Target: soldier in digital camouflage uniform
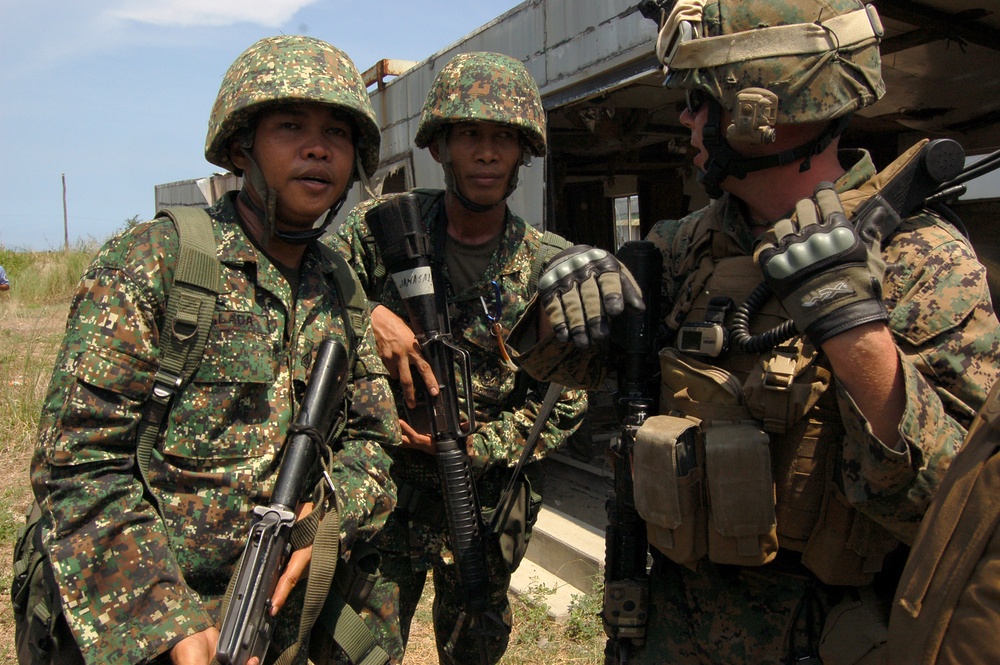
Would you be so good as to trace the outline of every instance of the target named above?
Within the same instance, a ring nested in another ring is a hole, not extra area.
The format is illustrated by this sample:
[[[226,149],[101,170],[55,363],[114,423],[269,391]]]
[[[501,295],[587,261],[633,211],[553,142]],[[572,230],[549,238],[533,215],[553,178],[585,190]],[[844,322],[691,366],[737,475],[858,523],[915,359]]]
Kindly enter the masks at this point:
[[[885,656],[886,619],[905,554],[932,496],[997,375],[1000,328],[991,306],[984,270],[964,236],[942,216],[926,207],[910,215],[887,237],[864,243],[845,217],[913,158],[919,144],[878,173],[866,151],[837,149],[851,112],[874,103],[884,94],[878,47],[882,29],[874,9],[852,0],[683,0],[662,2],[657,55],[666,68],[666,87],[688,91],[681,122],[690,130],[699,177],[714,201],[683,219],[658,222],[647,237],[663,254],[662,311],[666,347],[660,351],[661,381],[658,413],[639,428],[633,453],[635,501],[653,546],[644,642],[610,641],[611,661],[644,664],[879,663]],[[561,368],[553,361],[565,348],[545,338],[522,358],[525,369],[570,384],[589,379],[579,364]],[[735,327],[734,311],[755,294]],[[790,336],[771,332],[792,321]],[[769,291],[754,291],[764,278]]]
[[[214,654],[221,598],[242,552],[253,507],[268,504],[286,433],[304,390],[320,342],[328,336],[342,341],[357,357],[348,383],[349,412],[330,475],[341,520],[342,553],[371,538],[384,523],[396,500],[385,447],[398,441],[400,435],[386,374],[368,320],[356,345],[331,273],[335,265],[317,241],[360,169],[371,174],[377,166],[380,136],[362,78],[342,51],[313,38],[283,36],[259,40],[236,60],[224,78],[210,120],[205,153],[209,162],[245,175],[243,190],[229,193],[209,209],[224,277],[205,353],[191,383],[177,397],[149,466],[149,484],[162,512],[161,521],[135,473],[136,429],[157,370],[166,296],[172,282],[179,245],[175,226],[165,218],[142,224],[107,242],[88,269],[74,298],[40,422],[39,437],[31,468],[33,489],[43,511],[44,544],[52,560],[66,621],[80,652],[68,660],[106,665],[157,662],[209,663]],[[308,561],[309,550],[296,551],[274,597],[288,597],[268,659],[272,660],[295,636],[304,584],[294,585]],[[402,656],[392,605],[366,607],[361,614],[396,663]],[[342,660],[329,649],[316,662]]]
[[[435,258],[447,281],[450,322],[455,343],[471,353],[473,396],[477,429],[466,442],[482,506],[493,507],[523,449],[548,385],[536,382],[509,366],[493,326],[498,325],[505,337],[522,316],[537,290],[529,275],[542,247],[542,234],[511,211],[505,201],[515,187],[519,168],[531,155],[542,156],[546,151],[545,118],[536,84],[519,61],[498,53],[459,54],[442,68],[428,93],[415,140],[417,147],[428,148],[444,169],[447,190],[416,190],[427,227],[435,245]],[[398,589],[403,633],[405,638],[429,570],[434,570],[434,625],[441,662],[482,663],[476,641],[466,629],[452,650],[448,644],[464,602],[449,547],[441,487],[429,435],[412,430],[402,403],[416,404],[411,364],[430,386],[437,383],[408,325],[398,291],[385,276],[363,215],[379,201],[372,199],[353,210],[332,241],[355,267],[370,299],[379,303],[371,315],[384,362],[400,381],[398,395],[405,445],[391,449],[393,478],[400,487],[400,502],[376,542],[383,553],[383,575]],[[490,608],[505,626],[485,626],[495,633],[489,637],[488,662],[495,662],[505,651],[511,618],[507,595],[511,569],[492,542],[488,554],[490,569]],[[587,405],[585,391],[564,389],[541,434],[536,457],[561,445],[578,427]],[[534,494],[542,492],[537,464],[526,465]]]

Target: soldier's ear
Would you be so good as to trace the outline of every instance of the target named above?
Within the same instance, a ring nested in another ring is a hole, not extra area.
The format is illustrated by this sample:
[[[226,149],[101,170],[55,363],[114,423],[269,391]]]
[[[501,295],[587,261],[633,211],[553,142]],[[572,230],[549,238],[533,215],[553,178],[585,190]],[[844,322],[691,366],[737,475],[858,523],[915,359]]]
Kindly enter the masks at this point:
[[[432,157],[439,163],[441,163],[440,150],[439,142],[435,140],[428,145],[428,149]]]
[[[241,145],[241,141],[238,137],[234,137],[229,141],[228,149],[230,160],[237,169],[237,175],[241,175],[245,171],[246,167],[247,158]]]

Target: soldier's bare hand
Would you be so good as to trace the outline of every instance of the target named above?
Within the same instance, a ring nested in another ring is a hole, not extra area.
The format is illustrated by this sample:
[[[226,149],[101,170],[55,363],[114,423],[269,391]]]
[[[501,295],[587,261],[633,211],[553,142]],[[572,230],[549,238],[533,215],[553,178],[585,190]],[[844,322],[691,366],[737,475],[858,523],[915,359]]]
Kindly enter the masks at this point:
[[[379,353],[389,372],[390,376],[400,382],[406,404],[411,408],[416,407],[416,394],[412,372],[413,367],[420,374],[430,394],[435,397],[438,393],[438,383],[430,365],[422,355],[419,344],[413,332],[404,320],[383,305],[377,305],[371,315],[372,325]]]
[[[219,631],[213,626],[202,631],[189,636],[177,643],[170,651],[170,660],[173,665],[210,665],[216,653]]]
[[[402,435],[402,447],[419,450],[433,455],[436,451],[432,438],[429,434],[416,431],[409,423],[401,419],[399,422]]]
[[[271,608],[270,612],[272,616],[276,615],[284,604],[294,588],[308,576],[309,565],[311,561],[312,545],[307,547],[295,550],[291,555],[284,571],[278,581],[271,599]],[[310,501],[299,505],[296,511],[297,520],[301,520],[312,512],[314,506]]]

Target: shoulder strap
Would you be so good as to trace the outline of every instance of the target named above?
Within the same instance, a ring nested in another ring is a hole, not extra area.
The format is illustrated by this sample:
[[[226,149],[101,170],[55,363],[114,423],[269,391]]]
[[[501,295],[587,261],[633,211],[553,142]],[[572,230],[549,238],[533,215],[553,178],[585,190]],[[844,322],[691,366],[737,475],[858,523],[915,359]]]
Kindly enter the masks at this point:
[[[154,445],[176,395],[192,377],[200,362],[211,326],[221,279],[221,265],[216,254],[216,244],[211,219],[205,210],[192,207],[174,207],[159,211],[156,217],[168,217],[173,221],[178,231],[180,246],[173,282],[167,296],[166,312],[160,338],[160,364],[154,379],[154,387],[146,403],[143,416],[138,429],[137,461],[142,481],[148,490],[148,467]],[[150,491],[151,499],[156,506],[156,500]]]
[[[559,235],[551,231],[546,231],[542,233],[541,244],[539,251],[532,262],[529,280],[529,292],[534,293],[538,280],[546,263],[559,252],[571,246],[571,242]]]
[[[344,315],[348,335],[352,335],[350,353],[353,353],[364,334],[364,325],[365,319],[368,314],[368,302],[362,285],[355,271],[341,254],[323,243],[316,243],[322,255],[334,265],[334,286],[345,309]]]

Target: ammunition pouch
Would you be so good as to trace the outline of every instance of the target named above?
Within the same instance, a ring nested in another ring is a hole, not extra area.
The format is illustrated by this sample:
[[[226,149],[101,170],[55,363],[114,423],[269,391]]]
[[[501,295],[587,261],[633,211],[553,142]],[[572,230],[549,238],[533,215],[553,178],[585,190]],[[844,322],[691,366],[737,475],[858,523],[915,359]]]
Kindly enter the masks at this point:
[[[706,470],[708,485],[708,557],[716,563],[752,566],[762,565],[774,559],[778,549],[775,512],[775,499],[768,435],[753,424],[734,423],[709,427],[704,430]]]
[[[379,570],[381,563],[381,552],[366,541],[356,541],[351,551],[349,560],[339,559],[332,583],[334,592],[338,594],[355,612],[360,612],[371,593],[379,576]]]
[[[898,541],[889,532],[849,504],[847,498],[835,483],[829,481],[823,501],[820,517],[811,534],[802,553],[802,563],[808,568],[824,583],[834,585],[859,586],[871,584],[876,573],[882,569],[884,558],[898,546]]]
[[[690,564],[704,557],[708,552],[706,507],[704,499],[704,462],[700,428],[693,421],[683,418],[664,415],[648,417],[637,433],[633,451],[634,500],[637,513],[646,523],[648,543],[679,564]]]
[[[716,563],[752,566],[761,565],[773,559],[778,548],[774,507],[774,494],[767,435],[752,424],[735,423],[702,428],[690,420],[672,416],[654,416],[647,419],[637,433],[634,452],[635,509],[646,522],[648,541],[673,561],[689,565],[705,556]]]

